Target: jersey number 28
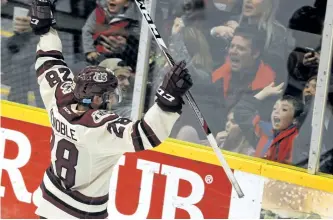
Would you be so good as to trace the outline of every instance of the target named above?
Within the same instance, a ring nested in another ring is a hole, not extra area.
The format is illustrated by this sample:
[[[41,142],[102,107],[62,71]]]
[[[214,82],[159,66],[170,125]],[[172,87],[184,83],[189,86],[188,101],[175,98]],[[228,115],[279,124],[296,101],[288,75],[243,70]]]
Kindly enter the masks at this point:
[[[60,68],[57,70],[53,70],[46,73],[45,77],[47,81],[48,82],[50,87],[52,88],[59,83],[63,81],[68,81],[72,79],[68,78],[69,77],[70,71],[68,68]],[[60,78],[59,73],[62,75],[63,75],[62,79]]]

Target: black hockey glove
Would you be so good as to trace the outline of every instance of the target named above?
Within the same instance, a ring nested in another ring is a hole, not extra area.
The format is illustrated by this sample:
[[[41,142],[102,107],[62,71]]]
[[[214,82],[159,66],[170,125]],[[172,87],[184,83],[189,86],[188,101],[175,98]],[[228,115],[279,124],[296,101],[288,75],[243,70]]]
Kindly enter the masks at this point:
[[[56,24],[56,21],[54,17],[54,13],[55,5],[49,0],[34,0],[32,1],[31,12],[31,18],[30,25],[33,31],[36,35],[42,35],[47,33],[50,29],[50,27]]]
[[[181,61],[181,62],[176,64],[164,77],[163,83],[158,89],[156,94],[157,98],[156,101],[160,108],[165,111],[170,112],[176,112],[180,113],[184,102],[182,97],[193,85],[192,81],[191,76],[188,71],[185,67],[186,65],[185,61]]]

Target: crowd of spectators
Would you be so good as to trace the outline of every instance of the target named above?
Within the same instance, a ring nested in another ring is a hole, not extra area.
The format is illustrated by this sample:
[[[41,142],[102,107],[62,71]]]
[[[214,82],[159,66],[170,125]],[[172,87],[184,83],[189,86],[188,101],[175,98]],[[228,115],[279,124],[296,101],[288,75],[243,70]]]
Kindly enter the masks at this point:
[[[306,167],[308,162],[312,129],[313,100],[316,93],[317,75],[321,49],[321,40],[327,0],[157,0],[156,22],[163,38],[167,42],[172,56],[177,60],[186,60],[188,68],[193,77],[194,85],[192,91],[194,97],[222,149],[283,163]],[[72,45],[64,48],[64,53],[75,73],[87,65],[100,65],[114,70],[124,94],[124,102],[112,110],[124,117],[130,117],[133,88],[138,51],[140,30],[142,18],[133,0],[93,0],[83,2],[83,8],[78,7],[79,1],[70,1],[70,6],[75,14],[85,17],[86,21],[81,30],[81,36],[72,36]],[[43,107],[33,72],[34,54],[38,38],[32,35],[29,25],[29,15],[22,17],[16,17],[13,22],[14,35],[2,43],[2,68],[2,84],[10,86],[9,100],[27,104],[27,91],[34,91],[37,106]],[[200,144],[209,145],[193,111],[186,104],[183,113],[172,132],[172,137]],[[333,130],[331,100],[327,100],[321,162],[321,171],[333,173],[333,139],[328,136]],[[152,44],[147,99],[148,105],[154,102],[154,93],[168,67],[167,63]],[[61,38],[70,38],[68,34],[60,33]]]
[[[165,26],[169,33],[166,37],[173,57],[186,60],[194,80],[193,93],[197,103],[217,139],[219,146],[223,149],[278,162],[295,165],[306,168],[308,162],[312,129],[312,121],[313,107],[321,48],[321,38],[327,0],[306,1],[260,0],[207,0],[203,1],[193,0],[178,2],[175,7],[184,9],[181,14],[176,9],[170,14]],[[172,136],[178,139],[195,143],[209,145],[193,111],[187,106],[172,132]],[[332,102],[329,98],[326,110],[320,168],[324,172],[333,173],[332,165],[333,139],[328,135],[332,130]],[[157,84],[165,71],[162,64],[152,75]]]

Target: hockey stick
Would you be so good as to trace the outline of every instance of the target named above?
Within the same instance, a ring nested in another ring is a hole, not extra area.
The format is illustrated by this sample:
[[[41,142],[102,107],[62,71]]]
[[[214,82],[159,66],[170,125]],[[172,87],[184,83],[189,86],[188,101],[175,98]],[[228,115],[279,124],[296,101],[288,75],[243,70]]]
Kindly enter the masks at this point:
[[[208,140],[213,149],[223,168],[230,182],[237,193],[239,198],[245,197],[241,189],[222,153],[218,146],[216,141],[209,128],[207,123],[197,105],[193,97],[189,91],[185,95],[187,99],[189,104],[194,111],[203,129],[206,134]],[[174,66],[175,62],[169,53],[165,43],[164,42],[147,10],[144,3],[144,0],[135,0],[136,3],[142,15],[147,22],[156,41],[163,53],[167,60],[170,66]]]

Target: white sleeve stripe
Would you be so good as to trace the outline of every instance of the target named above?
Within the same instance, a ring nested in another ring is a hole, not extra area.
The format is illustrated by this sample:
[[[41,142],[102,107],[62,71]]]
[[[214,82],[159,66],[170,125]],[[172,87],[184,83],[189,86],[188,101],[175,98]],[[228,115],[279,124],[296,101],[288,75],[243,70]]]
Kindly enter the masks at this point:
[[[151,143],[145,134],[145,133],[140,125],[138,128],[139,133],[140,133],[143,145],[145,150],[150,149],[154,147],[155,147],[155,146],[151,144]]]
[[[141,121],[138,121],[136,122],[132,125],[133,130],[132,128],[132,131],[131,136],[133,145],[136,152],[139,151],[145,150],[142,140],[142,138],[138,127],[140,122]]]
[[[164,111],[155,103],[144,116],[144,120],[149,126],[152,130],[158,139],[158,140],[163,141],[170,135],[172,129],[174,124],[179,117],[179,114],[177,113],[166,112]]]
[[[144,117],[140,123],[141,130],[143,131],[149,142],[152,147],[155,147],[161,144],[161,142],[158,137],[157,137],[155,133],[144,119]]]

